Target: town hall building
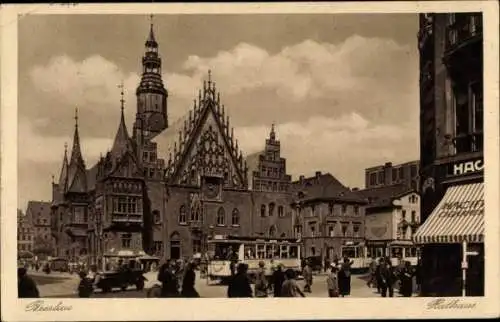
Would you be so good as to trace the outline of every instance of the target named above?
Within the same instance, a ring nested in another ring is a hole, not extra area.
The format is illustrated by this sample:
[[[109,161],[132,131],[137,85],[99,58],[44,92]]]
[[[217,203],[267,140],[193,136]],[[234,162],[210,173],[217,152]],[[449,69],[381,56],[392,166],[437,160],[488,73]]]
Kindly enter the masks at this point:
[[[168,91],[162,80],[161,73],[162,64],[152,23],[142,59],[142,76],[136,91],[136,115],[131,134],[125,125],[123,87],[117,131],[111,149],[102,155],[96,164],[87,167],[81,149],[77,110],[71,151],[65,150],[58,181],[52,181],[51,231],[55,247],[54,255],[73,261],[96,263],[104,256],[124,252],[170,258],[183,258],[207,251],[207,240],[214,235],[227,235],[300,238],[304,222],[297,206],[310,196],[304,191],[323,184],[312,180],[304,190],[287,175],[286,159],[281,156],[281,146],[273,123],[267,138],[263,139],[264,151],[253,155],[253,162],[248,162],[240,149],[224,105],[210,71],[188,115],[170,127],[168,116]],[[344,201],[353,206],[355,223],[344,224],[354,231],[351,235],[358,241],[364,238],[362,200],[349,198]],[[348,189],[329,174],[326,178],[335,183],[334,195],[322,194],[321,198],[328,201],[330,205],[351,195]],[[323,241],[314,247],[321,253],[327,243]],[[170,152],[160,157],[159,146]],[[348,233],[344,232],[340,236],[345,239]]]

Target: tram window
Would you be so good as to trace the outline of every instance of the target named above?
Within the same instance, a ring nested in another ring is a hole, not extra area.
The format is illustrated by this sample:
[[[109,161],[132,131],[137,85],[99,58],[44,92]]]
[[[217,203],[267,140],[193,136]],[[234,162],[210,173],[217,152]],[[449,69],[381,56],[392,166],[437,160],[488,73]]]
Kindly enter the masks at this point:
[[[298,258],[298,247],[296,246],[290,246],[289,251],[289,257],[292,258]]]
[[[343,248],[342,251],[342,257],[355,258],[355,249],[351,247],[347,248]]]
[[[265,257],[265,245],[259,244],[261,245],[257,245],[257,258],[260,259],[264,259]]]
[[[402,248],[400,247],[393,247],[395,248],[391,248],[391,257],[396,258],[400,257],[401,255],[402,257]]]
[[[284,259],[288,258],[288,245],[282,245],[281,248],[281,258],[285,258]]]
[[[271,259],[273,256],[274,255],[273,248],[274,245],[269,244],[265,246],[266,250],[266,257],[269,259]]]
[[[278,259],[279,257],[280,259],[280,247],[278,245],[274,245],[276,246],[273,249],[273,254],[274,258]]]
[[[247,259],[255,259],[255,245],[245,245],[244,248],[244,254],[245,254],[244,258]]]
[[[406,249],[406,257],[417,257],[417,249],[414,247],[410,247]]]

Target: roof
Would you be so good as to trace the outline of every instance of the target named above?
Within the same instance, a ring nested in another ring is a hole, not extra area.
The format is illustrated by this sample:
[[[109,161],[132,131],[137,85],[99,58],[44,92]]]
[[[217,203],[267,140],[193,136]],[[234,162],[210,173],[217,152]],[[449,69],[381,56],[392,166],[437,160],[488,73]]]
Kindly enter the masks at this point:
[[[388,207],[392,205],[392,201],[397,198],[414,190],[403,184],[394,184],[396,185],[391,185],[380,187],[371,188],[360,190],[356,192],[360,197],[364,198],[369,201],[368,208]]]
[[[315,176],[292,182],[292,191],[297,193],[301,192],[304,193],[304,201],[319,199],[331,199],[355,202],[365,202],[365,199],[361,197],[356,193],[352,191],[341,183],[339,180],[329,173],[323,174],[319,173]]]
[[[46,219],[50,219],[51,209],[51,204],[50,202],[42,201],[29,201],[28,204],[26,212],[27,216],[29,214],[35,224],[37,223],[37,219],[40,218]]]

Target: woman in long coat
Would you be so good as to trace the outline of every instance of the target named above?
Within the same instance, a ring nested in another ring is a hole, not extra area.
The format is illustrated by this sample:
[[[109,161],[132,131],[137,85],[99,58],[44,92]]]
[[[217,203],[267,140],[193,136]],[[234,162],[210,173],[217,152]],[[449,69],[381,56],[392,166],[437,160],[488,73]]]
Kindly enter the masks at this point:
[[[410,262],[406,261],[404,267],[401,271],[399,277],[400,275],[401,285],[401,294],[405,297],[411,297],[413,292],[412,293],[413,285],[413,279],[414,273],[411,267],[411,266]]]
[[[350,261],[349,258],[345,257],[344,259],[344,263],[341,264],[341,267],[338,276],[339,292],[342,297],[349,295],[350,295],[351,287],[351,266],[353,263],[353,261]]]
[[[196,273],[194,269],[194,263],[188,263],[186,266],[182,284],[182,288],[181,295],[183,297],[196,298],[200,297],[198,293],[195,288]]]

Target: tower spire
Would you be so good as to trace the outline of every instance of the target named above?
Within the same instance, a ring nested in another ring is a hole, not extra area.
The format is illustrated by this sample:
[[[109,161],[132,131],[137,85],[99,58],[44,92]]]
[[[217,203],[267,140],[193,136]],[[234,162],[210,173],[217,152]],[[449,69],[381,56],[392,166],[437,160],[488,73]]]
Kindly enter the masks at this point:
[[[74,133],[73,144],[68,169],[68,177],[67,186],[68,190],[73,191],[81,192],[86,191],[85,164],[82,156],[80,142],[79,138],[78,121],[78,108],[75,108],[75,128]]]
[[[271,128],[270,136],[270,140],[274,141],[276,137],[275,130],[275,122],[273,122]]]
[[[121,89],[120,95],[121,95],[120,103],[121,113],[120,121],[119,125],[111,151],[111,155],[116,159],[120,158],[127,150],[131,151],[130,139],[128,133],[125,122],[124,115],[124,84],[122,79],[120,84],[116,86]]]

